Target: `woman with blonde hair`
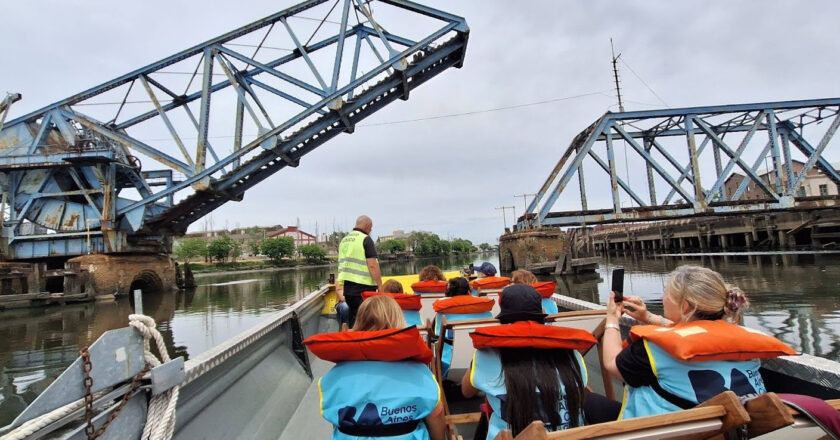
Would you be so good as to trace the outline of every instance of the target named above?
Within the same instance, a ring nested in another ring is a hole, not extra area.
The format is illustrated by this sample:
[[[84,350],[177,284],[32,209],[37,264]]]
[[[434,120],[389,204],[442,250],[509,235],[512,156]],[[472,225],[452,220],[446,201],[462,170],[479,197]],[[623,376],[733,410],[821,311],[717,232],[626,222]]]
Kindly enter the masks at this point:
[[[406,324],[401,309],[395,300],[388,296],[375,296],[367,299],[360,306],[353,330],[348,332],[321,334],[310,337],[304,342],[315,355],[336,365],[320,379],[319,388],[321,395],[320,404],[322,416],[335,427],[331,440],[358,440],[385,437],[396,440],[445,440],[445,423],[438,385],[428,366],[434,356],[415,327],[404,328]]]
[[[666,284],[662,298],[664,312],[662,316],[650,313],[639,296],[625,296],[622,302],[615,303],[615,292],[611,292],[607,307],[606,332],[604,336],[604,363],[607,371],[627,384],[619,419],[659,414],[690,408],[726,390],[730,390],[741,396],[764,393],[766,389],[759,373],[760,359],[795,354],[794,350],[775,338],[754,330],[739,326],[743,311],[750,303],[740,289],[725,282],[718,272],[698,266],[681,266],[672,272]],[[624,312],[646,325],[631,327],[629,345],[623,350],[618,320]]]
[[[407,326],[403,313],[396,300],[388,296],[382,295],[378,295],[365,299],[359,309],[353,331],[371,331],[389,329],[403,328]]]

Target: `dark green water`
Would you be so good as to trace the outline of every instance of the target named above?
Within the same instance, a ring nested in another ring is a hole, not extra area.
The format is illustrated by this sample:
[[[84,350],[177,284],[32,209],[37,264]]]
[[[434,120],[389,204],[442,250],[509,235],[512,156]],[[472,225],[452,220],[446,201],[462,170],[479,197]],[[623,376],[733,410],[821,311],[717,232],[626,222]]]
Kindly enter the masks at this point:
[[[703,264],[721,272],[728,281],[742,287],[750,296],[754,306],[747,313],[746,324],[773,333],[799,350],[840,361],[840,255],[821,255],[781,256],[762,257],[660,258],[645,259],[625,257],[605,259],[596,274],[581,277],[557,278],[559,293],[602,304],[608,292],[609,272],[616,266],[626,267],[626,290],[648,299],[653,310],[661,309],[659,298],[668,273],[680,264]],[[307,294],[325,284],[333,268],[315,268],[294,271],[266,272],[202,277],[197,280],[200,286],[192,291],[161,295],[145,295],[143,300],[144,313],[155,318],[172,354],[189,358],[273,316]],[[120,298],[115,301],[0,312],[0,426],[7,424],[76,358],[81,347],[88,345],[106,330],[127,326],[127,316],[134,311],[128,298]],[[436,260],[423,260],[382,264],[385,275],[415,273],[426,264],[436,264],[448,270],[460,269],[472,262],[490,261],[496,264],[499,260],[493,254]]]

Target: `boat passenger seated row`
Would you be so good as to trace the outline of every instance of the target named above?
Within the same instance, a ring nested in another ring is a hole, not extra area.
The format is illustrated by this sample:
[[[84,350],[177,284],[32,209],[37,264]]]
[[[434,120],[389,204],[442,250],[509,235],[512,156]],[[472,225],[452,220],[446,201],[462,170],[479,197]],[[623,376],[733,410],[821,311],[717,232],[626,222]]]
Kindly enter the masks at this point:
[[[443,315],[431,331],[438,336],[434,357],[415,327],[400,328],[406,325],[395,299],[380,295],[367,299],[361,306],[374,310],[373,302],[390,304],[389,316],[398,315],[394,330],[373,334],[363,318],[351,332],[310,337],[305,342],[317,356],[340,363],[321,381],[323,416],[336,426],[333,438],[343,439],[388,436],[398,439],[440,439],[448,427],[449,439],[458,440],[458,422],[484,421],[486,431],[475,438],[586,438],[659,427],[664,435],[703,432],[710,436],[752,422],[735,395],[765,392],[756,359],[796,353],[778,340],[729,322],[746,303],[742,293],[721,282],[719,290],[713,275],[702,270],[680,268],[671,276],[664,299],[666,316],[651,315],[640,300],[628,295],[622,305],[610,299],[607,310],[548,315],[543,311],[541,295],[531,286],[515,284],[499,294],[501,312],[494,318],[473,319],[451,322]],[[602,370],[606,384],[609,374],[629,380],[621,413],[619,404],[586,389],[588,377],[582,355],[600,341],[603,351]],[[460,376],[463,395],[469,397],[481,391],[486,396],[488,410],[481,414],[451,414],[446,401],[432,400],[432,394],[440,394],[442,379]],[[624,313],[656,325],[633,327],[628,350],[644,350],[643,355],[656,361],[652,383],[626,373],[637,357],[623,353],[617,319]],[[443,348],[451,335],[452,356],[447,373],[443,375]],[[342,367],[356,361],[379,362],[385,366]],[[338,356],[323,347],[353,352]],[[698,296],[698,286],[707,288],[706,297]],[[421,370],[425,370],[436,384],[430,384]],[[393,374],[404,378],[398,385]],[[719,297],[720,306],[709,306]],[[410,370],[413,380],[401,373]],[[346,380],[333,370],[349,375]],[[601,412],[601,421],[591,418]],[[401,362],[414,362],[410,368]]]

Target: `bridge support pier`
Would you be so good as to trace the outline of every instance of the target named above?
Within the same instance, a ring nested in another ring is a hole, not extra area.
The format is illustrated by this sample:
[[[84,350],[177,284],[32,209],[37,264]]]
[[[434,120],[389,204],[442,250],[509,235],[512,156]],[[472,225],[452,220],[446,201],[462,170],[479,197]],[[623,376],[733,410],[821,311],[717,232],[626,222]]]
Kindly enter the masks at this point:
[[[175,263],[169,255],[157,254],[123,255],[101,254],[91,254],[72,258],[70,262],[78,263],[82,269],[86,269],[92,278],[94,288],[96,295],[117,294],[128,294],[137,288],[147,293],[166,293],[176,289]]]
[[[779,230],[781,231],[777,231],[778,237],[778,242],[780,249],[784,249],[788,248],[788,242],[787,238],[788,238],[787,234],[783,231]]]

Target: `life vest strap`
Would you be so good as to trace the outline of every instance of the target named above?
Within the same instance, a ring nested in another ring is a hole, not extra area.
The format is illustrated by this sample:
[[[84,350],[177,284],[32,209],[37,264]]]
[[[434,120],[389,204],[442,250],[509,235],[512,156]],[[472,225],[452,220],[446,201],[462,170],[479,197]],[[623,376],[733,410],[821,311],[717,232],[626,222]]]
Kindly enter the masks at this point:
[[[652,390],[656,392],[662,398],[672,404],[684,410],[694,408],[698,404],[688,400],[680,397],[666,390],[659,384],[658,380],[655,380],[650,386]]]
[[[404,435],[411,433],[416,429],[420,422],[419,420],[413,420],[411,421],[393,424],[373,425],[366,426],[362,425],[346,426],[338,426],[337,428],[341,433],[352,436],[361,437],[386,437]]]

